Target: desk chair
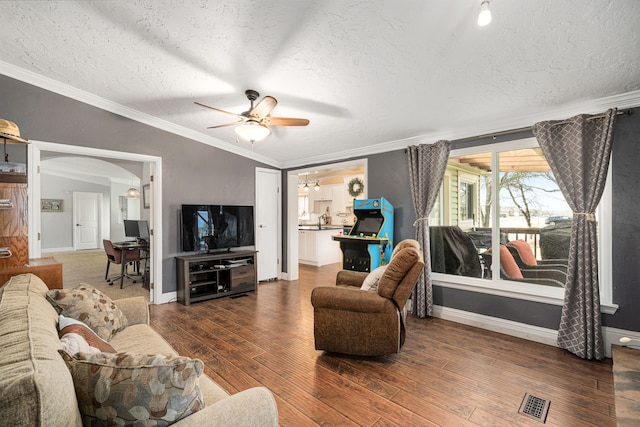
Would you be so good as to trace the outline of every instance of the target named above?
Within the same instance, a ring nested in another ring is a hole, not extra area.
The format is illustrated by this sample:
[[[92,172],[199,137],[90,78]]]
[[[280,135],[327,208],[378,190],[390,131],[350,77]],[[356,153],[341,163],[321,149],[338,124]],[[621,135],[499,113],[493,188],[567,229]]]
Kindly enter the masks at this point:
[[[128,275],[127,270],[128,264],[133,264],[134,266],[138,266],[139,271],[139,264],[141,260],[140,249],[137,248],[128,250],[125,259],[126,260],[124,265],[122,265],[123,251],[115,248],[110,240],[104,239],[103,244],[108,260],[105,275],[105,279],[110,285],[119,279],[120,281],[120,287],[122,290],[124,277],[126,277],[133,280],[133,283],[137,283],[135,279]],[[110,278],[108,276],[110,265],[112,264],[121,265],[121,271],[120,275]]]

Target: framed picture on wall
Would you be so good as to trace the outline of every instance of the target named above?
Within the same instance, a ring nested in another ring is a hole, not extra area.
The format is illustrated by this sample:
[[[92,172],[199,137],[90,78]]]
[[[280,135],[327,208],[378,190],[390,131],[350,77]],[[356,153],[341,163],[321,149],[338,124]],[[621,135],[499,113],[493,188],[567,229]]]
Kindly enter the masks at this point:
[[[150,208],[150,184],[145,184],[147,185],[143,185],[143,208],[148,209]]]
[[[63,200],[61,199],[41,199],[41,212],[63,212]]]

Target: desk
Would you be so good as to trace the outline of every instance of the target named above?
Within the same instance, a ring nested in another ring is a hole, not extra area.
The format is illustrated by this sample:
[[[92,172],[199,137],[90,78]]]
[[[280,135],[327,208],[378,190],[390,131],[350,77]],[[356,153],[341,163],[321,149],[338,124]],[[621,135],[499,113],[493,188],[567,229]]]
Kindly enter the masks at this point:
[[[142,241],[126,241],[122,242],[112,242],[114,248],[121,251],[121,262],[120,285],[121,290],[123,286],[123,281],[125,276],[129,277],[125,272],[127,263],[134,260],[127,260],[127,255],[135,250],[139,250],[145,252],[146,255],[139,257],[144,260],[144,265],[142,277],[144,283],[144,275],[146,274],[149,248],[149,243]]]

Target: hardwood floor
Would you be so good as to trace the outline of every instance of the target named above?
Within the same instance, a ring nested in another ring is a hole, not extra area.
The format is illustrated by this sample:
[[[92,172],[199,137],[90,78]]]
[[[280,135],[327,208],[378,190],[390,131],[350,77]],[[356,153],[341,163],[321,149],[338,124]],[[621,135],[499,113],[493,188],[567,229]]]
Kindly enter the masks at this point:
[[[582,360],[561,349],[434,318],[424,319],[408,316],[406,343],[399,354],[374,358],[352,357],[315,351],[313,337],[313,311],[310,301],[311,290],[317,286],[333,286],[339,264],[319,268],[300,266],[300,281],[288,282],[278,281],[259,284],[259,293],[250,293],[243,297],[217,299],[185,306],[175,303],[151,306],[152,325],[183,355],[200,358],[206,364],[206,373],[231,393],[261,385],[268,387],[276,396],[281,426],[327,425],[331,426],[541,426],[541,422],[517,413],[525,393],[551,401],[546,426],[616,426],[611,359],[601,362]]]

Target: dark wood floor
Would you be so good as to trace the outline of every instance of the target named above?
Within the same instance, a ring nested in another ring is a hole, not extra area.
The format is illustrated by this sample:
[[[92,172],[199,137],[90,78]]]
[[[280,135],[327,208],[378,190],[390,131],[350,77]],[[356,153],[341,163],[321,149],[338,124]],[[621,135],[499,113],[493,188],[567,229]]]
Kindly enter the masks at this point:
[[[259,292],[240,298],[226,298],[197,303],[187,307],[177,303],[151,306],[152,325],[183,355],[200,358],[206,365],[206,373],[231,393],[261,385],[268,387],[276,396],[281,426],[331,425],[352,426],[542,426],[541,422],[517,413],[526,392],[551,402],[545,426],[616,426],[611,361],[598,362],[582,360],[560,349],[435,318],[421,319],[408,316],[406,344],[399,354],[375,358],[351,357],[315,351],[313,339],[313,313],[309,295],[314,287],[333,284],[338,265],[319,268],[301,266],[299,282],[276,281],[259,284]]]

